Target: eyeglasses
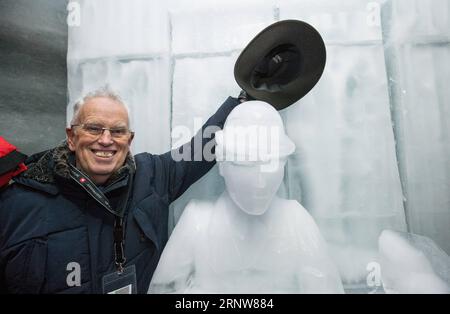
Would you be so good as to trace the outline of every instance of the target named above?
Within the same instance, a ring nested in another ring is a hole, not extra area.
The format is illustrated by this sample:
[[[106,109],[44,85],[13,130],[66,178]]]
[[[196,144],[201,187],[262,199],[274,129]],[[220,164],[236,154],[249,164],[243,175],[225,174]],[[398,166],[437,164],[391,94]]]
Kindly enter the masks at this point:
[[[107,128],[100,125],[86,123],[88,124],[79,124],[71,125],[71,128],[76,127],[81,127],[84,131],[93,136],[99,136],[103,135],[104,131],[108,130],[113,138],[119,139],[124,138],[131,134],[132,135],[134,135],[134,132],[125,127]]]

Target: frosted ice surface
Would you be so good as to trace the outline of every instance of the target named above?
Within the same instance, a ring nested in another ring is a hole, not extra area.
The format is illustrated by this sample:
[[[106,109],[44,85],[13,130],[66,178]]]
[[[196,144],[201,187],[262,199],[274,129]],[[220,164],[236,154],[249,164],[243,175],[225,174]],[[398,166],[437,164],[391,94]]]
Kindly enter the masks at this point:
[[[327,1],[280,1],[280,19],[295,18],[309,22],[321,32],[327,46],[327,63],[324,74],[317,86],[297,104],[285,110],[284,114],[288,135],[296,142],[297,152],[290,160],[288,166],[288,178],[289,196],[301,202],[311,213],[316,220],[324,236],[331,244],[333,257],[340,268],[341,276],[346,283],[364,282],[367,275],[366,267],[376,255],[376,247],[378,236],[383,229],[394,226],[401,230],[405,228],[402,193],[396,157],[394,134],[392,129],[389,94],[382,40],[380,13],[382,1],[350,1],[333,2]]]
[[[195,53],[203,53],[220,52],[243,49],[253,37],[263,29],[274,22],[273,5],[273,1],[265,1],[263,2],[255,0],[247,1],[204,1],[200,2],[186,1],[173,1],[170,7],[170,11],[172,30],[172,48],[174,54]]]
[[[405,186],[410,218],[411,230],[432,237],[437,243],[448,251],[450,247],[449,238],[450,214],[450,127],[450,90],[443,85],[450,79],[450,45],[436,45],[434,46],[411,46],[402,50],[402,57],[399,62],[401,71],[398,78],[406,92],[402,96],[402,101],[400,105],[404,112],[397,124],[404,130],[403,141],[398,144],[407,178]],[[410,64],[418,65],[412,68]],[[422,77],[418,82],[417,77]]]
[[[296,143],[299,153],[296,160],[290,163],[291,181],[292,186],[301,184],[306,191],[308,206],[316,216],[331,217],[346,215],[386,215],[395,214],[402,211],[402,198],[395,153],[395,146],[390,117],[388,93],[384,67],[382,46],[374,46],[363,49],[355,47],[337,47],[333,46],[328,48],[329,54],[328,62],[323,78],[312,92],[298,103],[286,110],[286,127],[289,135]]]
[[[122,56],[136,56],[166,53],[169,49],[169,34],[167,18],[167,8],[164,1],[129,0],[100,0],[96,1],[84,0],[79,0],[80,8],[80,26],[69,27],[68,60],[92,58],[100,58]]]
[[[181,58],[176,61],[174,70],[173,91],[172,130],[180,126],[185,127],[189,130],[192,135],[199,130],[202,125],[219,107],[224,102],[228,96],[232,96],[237,97],[240,90],[234,79],[233,72],[234,63],[239,54],[235,53],[228,56],[222,56],[198,59],[196,58]],[[219,176],[215,168],[187,191],[172,205],[175,215],[175,222],[177,220],[189,200],[193,198],[198,199],[211,199],[218,196],[223,190],[223,183]],[[172,146],[176,146],[182,142],[180,137],[172,139]]]
[[[423,41],[428,42],[432,39],[447,37],[447,41],[450,34],[450,2],[447,0],[397,0],[395,1],[386,1],[391,7],[392,13],[387,30],[390,37],[394,43],[409,41],[413,39],[421,39],[417,42]]]
[[[427,236],[435,240],[440,247],[450,252],[449,232],[450,218],[450,108],[450,91],[447,87],[450,76],[450,1],[429,1],[390,1],[386,9],[389,13],[390,19],[386,24],[388,64],[391,69],[390,80],[396,109],[395,126],[399,135],[398,148],[399,163],[402,167],[410,230]]]
[[[227,56],[223,56],[204,58],[182,58],[176,60],[173,78],[173,109],[172,128],[182,125],[187,127],[193,132],[198,130],[198,128],[194,130],[194,119],[198,118],[206,122],[207,118],[215,112],[228,96],[232,96],[237,97],[240,90],[234,79],[233,72],[234,64],[239,54],[234,53]]]
[[[371,41],[381,41],[381,23],[380,19],[381,5],[383,1],[365,0],[348,0],[340,1],[318,0],[305,0],[300,2],[295,0],[290,0],[286,1],[279,1],[280,19],[298,19],[309,23],[317,29],[323,37],[326,43],[333,43]]]
[[[355,245],[348,240],[346,245],[339,245],[332,243],[328,245],[330,254],[333,258],[333,260],[338,268],[342,279],[345,284],[346,288],[352,287],[355,289],[366,290],[370,288],[366,285],[366,280],[369,274],[368,267],[370,263],[378,261],[378,251],[371,243]],[[382,229],[382,226],[377,227]],[[326,230],[325,228],[321,228]]]
[[[413,234],[386,230],[381,235],[379,239],[379,249],[382,279],[384,288],[387,293],[411,293],[415,294],[430,293],[450,293],[450,257],[429,238]]]
[[[388,93],[382,45],[364,47],[340,46],[329,46],[327,66],[323,77],[314,90],[297,104],[287,109],[284,115],[288,134],[296,143],[297,152],[288,163],[288,175],[289,196],[300,201],[312,214],[318,223],[326,239],[342,248],[353,250],[375,250],[377,238],[382,229],[395,226],[401,230],[405,228],[402,193],[396,158],[395,145],[390,116]],[[372,260],[360,260],[360,270],[347,268],[341,269],[341,274],[344,279],[354,280],[354,273],[367,274],[365,267]],[[340,255],[335,256],[339,265],[353,262],[351,255]],[[371,255],[355,253],[355,257]],[[361,276],[359,280],[364,280],[366,276]],[[351,271],[347,276],[345,270]]]

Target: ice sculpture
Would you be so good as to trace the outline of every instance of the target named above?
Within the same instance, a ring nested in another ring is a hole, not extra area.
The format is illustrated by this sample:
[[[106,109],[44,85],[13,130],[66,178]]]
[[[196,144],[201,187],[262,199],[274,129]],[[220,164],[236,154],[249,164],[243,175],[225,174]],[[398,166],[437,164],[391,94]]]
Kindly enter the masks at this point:
[[[379,247],[381,270],[383,286],[386,293],[419,294],[443,294],[450,293],[450,257],[442,250],[430,239],[425,237],[407,233],[384,230],[379,239]]]
[[[295,149],[293,142],[286,136],[281,118],[277,111],[266,102],[252,101],[240,105],[231,112],[222,131],[216,133],[216,157],[219,164],[219,171],[225,182],[226,189],[219,198],[213,202],[191,200],[174,229],[162,255],[149,287],[149,293],[343,293],[342,283],[336,268],[328,256],[325,243],[312,217],[297,201],[282,199],[276,193],[283,179],[286,159]]]

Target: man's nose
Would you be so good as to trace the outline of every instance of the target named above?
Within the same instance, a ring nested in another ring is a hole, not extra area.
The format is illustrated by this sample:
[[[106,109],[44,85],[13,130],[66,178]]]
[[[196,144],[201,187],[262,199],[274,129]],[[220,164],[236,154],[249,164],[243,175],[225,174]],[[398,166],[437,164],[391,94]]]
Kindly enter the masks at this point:
[[[113,140],[110,131],[106,129],[105,131],[104,129],[98,140],[99,143],[103,145],[109,145],[113,143]]]

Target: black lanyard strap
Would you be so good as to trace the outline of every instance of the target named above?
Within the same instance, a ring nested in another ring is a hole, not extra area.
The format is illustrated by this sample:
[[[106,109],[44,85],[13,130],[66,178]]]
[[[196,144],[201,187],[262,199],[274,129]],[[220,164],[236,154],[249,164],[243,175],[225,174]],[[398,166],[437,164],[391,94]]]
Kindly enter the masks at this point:
[[[126,211],[128,204],[133,185],[134,178],[133,173],[130,173],[126,192],[119,203],[118,208],[122,209],[120,210],[121,215],[115,217],[114,227],[113,232],[114,243],[115,257],[115,263],[119,274],[122,274],[126,260],[124,249],[125,236],[124,219],[122,216]]]
[[[113,233],[115,260],[115,264],[119,273],[122,273],[126,260],[124,249],[125,236],[124,219],[123,217],[126,211],[133,185],[134,177],[132,172],[129,174],[126,192],[122,196],[117,207],[117,211],[114,211],[104,193],[92,182],[88,176],[84,174],[70,163],[71,168],[70,171],[70,176],[90,195],[102,206],[115,216]]]
[[[119,217],[115,218],[113,233],[114,240],[115,260],[115,264],[119,273],[123,273],[123,265],[125,264],[126,260],[125,254],[124,251],[124,235],[123,218]]]

